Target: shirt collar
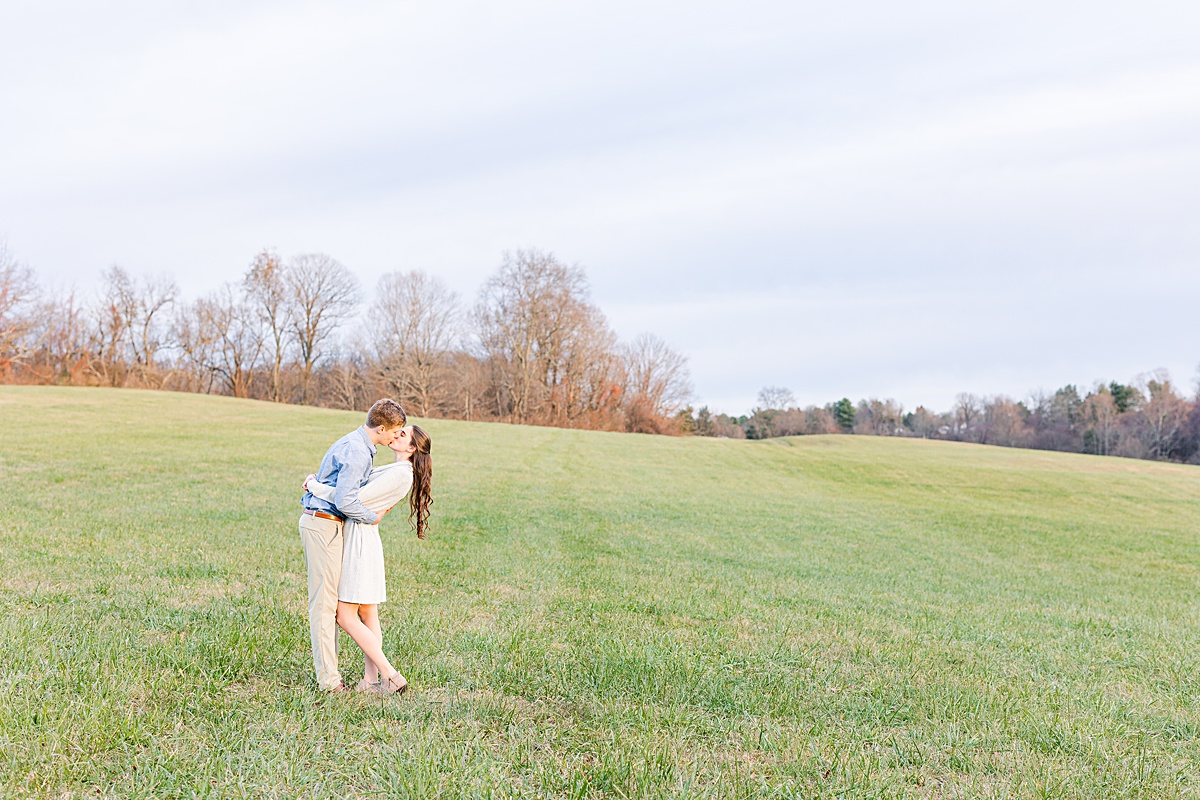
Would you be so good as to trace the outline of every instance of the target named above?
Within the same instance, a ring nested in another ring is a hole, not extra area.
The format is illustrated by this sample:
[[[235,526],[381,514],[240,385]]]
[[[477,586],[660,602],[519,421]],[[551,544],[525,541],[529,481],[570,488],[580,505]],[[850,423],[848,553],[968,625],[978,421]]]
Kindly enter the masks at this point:
[[[365,426],[360,426],[358,431],[363,438],[369,449],[372,456],[376,454],[377,450],[376,446],[371,440],[367,433]]]

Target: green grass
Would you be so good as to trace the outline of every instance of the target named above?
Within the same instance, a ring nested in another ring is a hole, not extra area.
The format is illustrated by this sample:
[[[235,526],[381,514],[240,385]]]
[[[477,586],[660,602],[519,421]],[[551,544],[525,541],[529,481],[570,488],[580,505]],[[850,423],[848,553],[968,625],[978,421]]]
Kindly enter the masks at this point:
[[[299,483],[332,441],[361,422],[357,414],[189,395],[126,391],[0,387],[0,520],[0,795],[18,797],[983,797],[1200,797],[1200,468],[912,440],[820,436],[759,442],[651,437],[429,420],[436,466],[435,524],[430,541],[419,542],[397,514],[384,524],[390,602],[382,607],[386,649],[414,686],[403,699],[319,695],[313,683],[305,614],[305,576],[297,527]],[[353,643],[342,637],[343,670],[352,683],[361,667]]]

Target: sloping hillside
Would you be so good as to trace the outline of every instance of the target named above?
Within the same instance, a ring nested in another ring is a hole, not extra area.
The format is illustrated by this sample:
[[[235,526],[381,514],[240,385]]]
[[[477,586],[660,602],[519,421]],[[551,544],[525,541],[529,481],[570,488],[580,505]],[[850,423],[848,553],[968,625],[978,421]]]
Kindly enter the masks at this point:
[[[397,512],[383,524],[390,600],[383,608],[385,647],[414,687],[401,701],[317,695],[310,676],[303,563],[296,527],[300,483],[333,440],[361,422],[359,414],[190,395],[108,390],[0,387],[0,469],[5,479],[0,546],[0,747],[6,766],[2,795],[223,796],[497,796],[1186,797],[1200,791],[1200,468],[935,442],[834,436],[756,442],[655,437],[431,420],[436,498],[433,537],[418,542]],[[353,681],[361,667],[354,645],[343,639],[343,669]]]

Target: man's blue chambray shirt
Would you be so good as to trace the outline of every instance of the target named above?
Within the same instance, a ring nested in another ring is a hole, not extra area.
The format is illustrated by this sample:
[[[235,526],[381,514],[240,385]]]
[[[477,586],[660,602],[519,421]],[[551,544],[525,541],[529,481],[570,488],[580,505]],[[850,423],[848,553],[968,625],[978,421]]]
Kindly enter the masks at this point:
[[[338,516],[368,524],[377,524],[379,517],[358,500],[359,491],[368,480],[376,451],[376,446],[369,440],[365,428],[361,427],[336,441],[326,453],[317,472],[317,480],[326,485],[335,487],[334,503],[330,503],[306,492],[301,500],[305,508],[334,514]]]

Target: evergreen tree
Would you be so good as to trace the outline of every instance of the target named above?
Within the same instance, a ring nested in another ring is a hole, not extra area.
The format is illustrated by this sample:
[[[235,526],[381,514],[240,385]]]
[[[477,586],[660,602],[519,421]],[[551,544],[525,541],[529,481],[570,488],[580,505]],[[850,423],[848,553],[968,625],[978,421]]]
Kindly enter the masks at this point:
[[[833,408],[835,420],[840,428],[845,432],[849,432],[853,428],[855,419],[855,408],[853,403],[847,398],[843,398],[835,403]]]
[[[1136,408],[1140,399],[1140,393],[1134,386],[1124,385],[1114,381],[1109,384],[1109,388],[1118,413],[1124,413],[1132,408]]]

